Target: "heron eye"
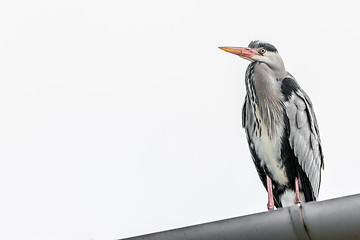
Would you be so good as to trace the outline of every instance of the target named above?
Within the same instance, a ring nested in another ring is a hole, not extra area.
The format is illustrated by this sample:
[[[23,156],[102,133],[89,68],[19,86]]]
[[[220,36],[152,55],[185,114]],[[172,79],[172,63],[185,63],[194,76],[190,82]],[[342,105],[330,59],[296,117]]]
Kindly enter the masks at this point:
[[[267,51],[263,48],[261,50],[260,48],[260,53],[263,54]]]

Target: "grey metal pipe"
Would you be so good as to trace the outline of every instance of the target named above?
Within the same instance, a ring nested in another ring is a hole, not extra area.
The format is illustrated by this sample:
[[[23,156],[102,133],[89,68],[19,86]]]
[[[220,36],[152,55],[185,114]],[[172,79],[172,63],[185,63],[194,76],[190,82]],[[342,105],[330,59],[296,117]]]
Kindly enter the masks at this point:
[[[360,194],[350,196],[318,202],[314,202],[306,203],[300,206],[293,206],[277,210],[218,221],[197,225],[130,238],[122,239],[125,240],[237,240],[241,239],[252,240],[274,239],[279,240],[301,240],[325,240],[360,239]]]

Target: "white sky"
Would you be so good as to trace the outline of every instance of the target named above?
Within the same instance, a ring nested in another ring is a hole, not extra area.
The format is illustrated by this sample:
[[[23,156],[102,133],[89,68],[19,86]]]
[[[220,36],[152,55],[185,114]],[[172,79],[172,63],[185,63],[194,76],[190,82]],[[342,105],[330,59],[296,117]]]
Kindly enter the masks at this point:
[[[146,1],[36,1],[1,1],[0,7],[0,239],[68,239],[116,239],[259,212],[266,210],[266,192],[259,179],[250,157],[244,131],[241,127],[241,109],[245,94],[244,75],[248,62],[218,49],[218,45],[246,46],[253,38],[272,42],[278,49],[288,69],[312,98],[319,123],[325,157],[325,166],[319,200],[360,193],[358,170],[360,166],[358,153],[359,119],[359,45],[360,41],[358,3],[354,1],[329,2],[311,1],[294,5],[286,1]]]

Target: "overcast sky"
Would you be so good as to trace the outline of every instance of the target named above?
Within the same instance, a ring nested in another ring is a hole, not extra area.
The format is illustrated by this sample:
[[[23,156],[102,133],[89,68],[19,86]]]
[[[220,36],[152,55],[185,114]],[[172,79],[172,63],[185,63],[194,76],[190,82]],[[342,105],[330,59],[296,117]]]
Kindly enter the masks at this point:
[[[359,98],[359,49],[360,37],[358,3],[354,1],[301,1],[295,5],[287,1],[126,1],[1,1],[0,9],[0,239],[108,240],[132,236],[265,211],[267,196],[251,160],[244,131],[241,127],[241,109],[245,94],[244,74],[249,62],[220,50],[217,46],[247,46],[252,39],[260,39],[273,43],[283,57],[287,70],[293,74],[312,100],[317,115],[325,158],[325,165],[320,192],[320,200],[359,193]]]

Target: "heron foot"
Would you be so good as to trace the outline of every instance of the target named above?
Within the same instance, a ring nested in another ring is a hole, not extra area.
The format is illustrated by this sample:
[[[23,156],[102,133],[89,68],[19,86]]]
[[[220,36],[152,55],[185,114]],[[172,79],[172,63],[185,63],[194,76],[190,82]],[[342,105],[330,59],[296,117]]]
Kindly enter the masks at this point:
[[[274,210],[274,203],[272,189],[272,183],[271,179],[267,176],[267,182],[268,198],[267,208],[270,212],[270,210]]]
[[[299,188],[298,184],[298,180],[299,179],[295,178],[295,195],[294,204],[299,204],[301,203],[300,199]]]

